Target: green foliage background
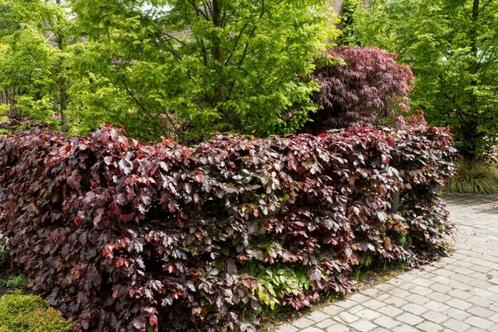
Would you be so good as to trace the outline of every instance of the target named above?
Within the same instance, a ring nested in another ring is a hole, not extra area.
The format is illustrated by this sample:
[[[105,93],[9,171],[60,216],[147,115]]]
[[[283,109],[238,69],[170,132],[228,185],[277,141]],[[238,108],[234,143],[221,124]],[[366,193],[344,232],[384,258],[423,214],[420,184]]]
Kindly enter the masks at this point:
[[[2,111],[10,116],[34,119],[73,134],[86,133],[104,123],[123,123],[132,136],[148,140],[171,137],[187,141],[196,141],[219,131],[231,131],[248,134],[263,135],[292,132],[307,120],[307,114],[316,108],[308,97],[317,86],[307,78],[313,69],[313,59],[325,48],[327,41],[337,35],[337,29],[331,24],[333,17],[325,0],[283,0],[229,1],[225,0],[203,1],[195,0],[183,1],[99,1],[95,0],[51,1],[28,1],[0,0],[0,91],[7,91],[12,99]]]
[[[369,5],[356,5],[354,14],[349,14],[350,19],[346,29],[346,43],[368,46],[374,46],[398,53],[400,61],[411,65],[417,80],[411,97],[413,109],[424,109],[428,118],[434,125],[451,127],[456,136],[458,146],[465,158],[472,159],[478,158],[497,141],[498,124],[498,0],[493,0],[375,0]],[[356,1],[348,0],[349,4]]]

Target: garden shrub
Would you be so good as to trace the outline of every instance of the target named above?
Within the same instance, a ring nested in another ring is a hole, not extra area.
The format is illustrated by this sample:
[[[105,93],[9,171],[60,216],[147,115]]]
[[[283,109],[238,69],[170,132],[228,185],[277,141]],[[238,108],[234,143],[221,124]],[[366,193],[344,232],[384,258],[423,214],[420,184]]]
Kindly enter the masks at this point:
[[[48,303],[39,297],[34,295],[12,294],[7,294],[0,297],[0,332],[68,332],[72,330],[72,324],[63,318],[61,313],[49,307]]]
[[[75,319],[75,330],[111,331],[204,330],[252,330],[262,309],[277,306],[304,307],[328,294],[345,294],[354,288],[352,271],[355,267],[375,263],[419,262],[445,254],[445,237],[451,230],[443,204],[436,193],[453,172],[451,138],[446,130],[420,124],[409,126],[401,123],[397,129],[355,128],[312,135],[308,134],[262,139],[247,137],[221,136],[193,147],[185,147],[168,140],[155,145],[142,145],[126,137],[116,128],[107,127],[87,137],[69,137],[44,129],[34,129],[0,140],[0,189],[4,194],[0,202],[0,230],[10,238],[8,252],[11,261],[26,273],[32,290],[45,296],[51,304]],[[398,192],[400,197],[399,209],[393,202]]]
[[[322,131],[334,128],[345,128],[352,124],[381,122],[398,111],[408,111],[408,94],[414,81],[414,77],[409,66],[397,63],[395,54],[375,48],[342,46],[327,52],[332,59],[344,61],[341,65],[336,61],[321,61],[317,65],[313,77],[319,85],[321,89],[312,97],[319,106],[319,111],[311,115],[311,122],[304,128],[305,132],[318,133]]]

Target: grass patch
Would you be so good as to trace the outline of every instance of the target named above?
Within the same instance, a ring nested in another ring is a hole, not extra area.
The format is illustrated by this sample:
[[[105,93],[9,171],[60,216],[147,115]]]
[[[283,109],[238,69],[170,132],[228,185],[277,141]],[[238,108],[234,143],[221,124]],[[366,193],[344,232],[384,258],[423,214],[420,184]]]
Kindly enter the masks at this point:
[[[498,170],[496,165],[489,163],[474,163],[461,160],[457,165],[458,166],[456,175],[453,177],[447,185],[446,190],[453,193],[470,193],[493,194],[498,194]]]
[[[21,275],[14,276],[7,279],[0,279],[0,286],[3,286],[8,288],[19,289],[24,288],[27,284],[27,280],[25,276],[21,274]]]
[[[64,319],[60,312],[50,307],[47,302],[37,296],[32,295],[14,294],[8,294],[0,297],[0,332],[56,332],[70,332],[72,329],[72,323]]]

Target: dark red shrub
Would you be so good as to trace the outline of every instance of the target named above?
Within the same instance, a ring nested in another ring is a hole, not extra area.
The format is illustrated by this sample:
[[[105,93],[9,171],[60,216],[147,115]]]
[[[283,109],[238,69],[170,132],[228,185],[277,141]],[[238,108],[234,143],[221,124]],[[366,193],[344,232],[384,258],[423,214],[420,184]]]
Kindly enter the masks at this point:
[[[71,138],[41,128],[0,139],[0,231],[9,237],[9,259],[27,274],[32,290],[43,295],[55,306],[75,319],[77,330],[105,331],[188,330],[214,331],[226,326],[230,330],[250,329],[257,320],[257,308],[268,302],[257,290],[265,287],[254,271],[278,270],[303,272],[307,279],[301,289],[268,291],[269,296],[281,304],[301,308],[329,293],[345,294],[354,287],[352,272],[358,266],[378,262],[420,261],[444,254],[444,237],[450,229],[445,210],[435,192],[453,171],[451,139],[445,130],[421,126],[387,130],[360,128],[312,136],[307,134],[263,139],[226,136],[189,148],[167,141],[151,146],[141,145],[112,128],[105,128],[89,137]],[[395,210],[391,202],[398,191],[401,196],[400,208]]]
[[[344,128],[353,123],[373,123],[376,119],[386,117],[395,109],[406,110],[408,106],[407,94],[410,92],[414,77],[409,67],[397,63],[395,55],[376,48],[350,47],[340,47],[328,52],[329,57],[343,61],[344,65],[330,64],[318,65],[313,76],[320,86],[320,91],[314,95],[313,99],[320,105],[320,110],[311,116],[313,122],[309,123],[304,130],[310,132],[319,132],[334,128]]]

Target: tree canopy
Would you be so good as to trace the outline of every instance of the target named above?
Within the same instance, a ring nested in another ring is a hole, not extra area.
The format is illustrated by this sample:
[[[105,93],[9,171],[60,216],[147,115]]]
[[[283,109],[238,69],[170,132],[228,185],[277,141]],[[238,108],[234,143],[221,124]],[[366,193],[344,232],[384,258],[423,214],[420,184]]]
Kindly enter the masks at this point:
[[[153,140],[163,136],[195,141],[220,130],[259,135],[292,132],[306,121],[308,113],[316,108],[308,96],[318,86],[308,78],[314,68],[313,60],[324,48],[328,40],[336,36],[337,29],[330,22],[332,15],[325,0],[187,1],[46,1],[25,1],[1,0],[3,20],[1,46],[3,62],[0,83],[3,91],[11,90],[11,107],[19,110],[18,114],[38,119],[69,132],[81,133],[94,129],[103,123],[123,123],[132,136]]]

